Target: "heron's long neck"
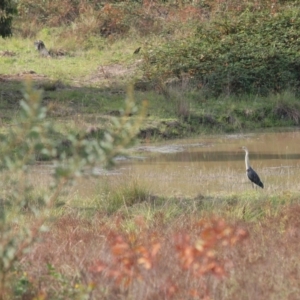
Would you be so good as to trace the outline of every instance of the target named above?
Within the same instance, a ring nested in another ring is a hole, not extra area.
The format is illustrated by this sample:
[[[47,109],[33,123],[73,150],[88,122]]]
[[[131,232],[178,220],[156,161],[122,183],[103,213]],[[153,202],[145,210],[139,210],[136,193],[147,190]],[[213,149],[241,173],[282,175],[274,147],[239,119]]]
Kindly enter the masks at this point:
[[[250,166],[249,158],[249,154],[247,150],[245,156],[245,160],[246,170],[248,170]]]

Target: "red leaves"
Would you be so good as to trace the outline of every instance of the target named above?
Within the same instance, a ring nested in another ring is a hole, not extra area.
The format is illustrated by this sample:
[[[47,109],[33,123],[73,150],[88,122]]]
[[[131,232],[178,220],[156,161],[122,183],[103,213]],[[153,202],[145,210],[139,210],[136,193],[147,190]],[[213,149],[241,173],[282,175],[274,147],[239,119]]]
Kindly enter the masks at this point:
[[[105,276],[115,279],[117,284],[123,283],[126,287],[131,283],[133,279],[143,279],[143,271],[152,269],[154,264],[155,258],[158,253],[161,246],[154,238],[147,242],[147,245],[142,245],[137,236],[133,236],[132,234],[124,235],[112,233],[108,236],[109,250],[112,256],[111,262],[107,263],[100,261],[96,262],[90,267],[90,271],[94,273],[100,273],[105,272]]]
[[[134,283],[142,281],[146,285],[159,287],[166,299],[171,298],[175,295],[189,296],[197,298],[199,294],[203,298],[209,295],[207,290],[205,284],[199,284],[199,278],[209,274],[213,275],[220,278],[225,275],[225,269],[224,264],[218,257],[218,252],[221,248],[233,246],[248,235],[245,230],[236,228],[228,225],[223,219],[207,219],[191,224],[190,228],[195,228],[198,230],[192,230],[186,229],[179,233],[173,235],[173,242],[169,232],[167,235],[161,234],[159,238],[157,233],[150,230],[146,225],[143,220],[138,219],[140,223],[140,232],[127,234],[114,232],[108,233],[106,237],[107,243],[106,258],[93,263],[89,270],[95,276],[101,275],[112,283],[115,288],[121,288],[127,290]],[[182,281],[183,276],[190,276],[190,287],[182,286]],[[166,254],[164,249],[168,249]],[[185,275],[183,271],[188,271]]]
[[[224,220],[220,219],[211,219],[213,220],[199,222],[199,226],[203,227],[203,228],[199,236],[193,241],[188,233],[181,233],[176,235],[175,240],[175,245],[181,265],[183,269],[192,269],[192,270],[196,276],[201,276],[207,273],[211,273],[217,276],[223,276],[225,273],[223,266],[219,263],[216,256],[217,252],[216,251],[219,246],[226,246],[233,245],[238,241],[246,237],[247,235],[246,231],[242,229],[236,229],[226,224]]]

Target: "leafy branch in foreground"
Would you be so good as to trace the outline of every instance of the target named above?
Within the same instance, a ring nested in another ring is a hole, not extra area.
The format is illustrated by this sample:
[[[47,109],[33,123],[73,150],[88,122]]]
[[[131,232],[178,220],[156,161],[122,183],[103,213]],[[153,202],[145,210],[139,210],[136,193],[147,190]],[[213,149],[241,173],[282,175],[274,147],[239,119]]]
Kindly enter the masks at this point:
[[[46,229],[45,225],[46,221],[50,221],[50,209],[54,206],[61,191],[65,185],[76,177],[81,176],[84,171],[92,170],[97,165],[107,165],[113,163],[113,158],[123,152],[125,148],[131,145],[134,141],[140,125],[143,119],[143,112],[133,117],[128,117],[137,111],[131,92],[126,100],[125,110],[120,119],[114,119],[112,128],[104,134],[103,140],[99,141],[76,136],[75,134],[69,135],[71,155],[67,156],[64,152],[58,153],[56,142],[53,139],[53,127],[50,121],[46,120],[46,108],[42,106],[41,92],[33,89],[31,83],[25,83],[24,98],[20,103],[20,112],[17,118],[6,134],[1,135],[0,146],[1,155],[0,168],[0,229],[1,233],[0,244],[0,299],[5,299],[9,294],[7,283],[15,263],[24,251],[29,251],[29,247],[37,240],[40,232]],[[53,173],[44,193],[36,202],[33,195],[36,189],[30,175],[37,152],[57,159],[53,160]],[[30,226],[26,218],[28,214],[35,219]]]

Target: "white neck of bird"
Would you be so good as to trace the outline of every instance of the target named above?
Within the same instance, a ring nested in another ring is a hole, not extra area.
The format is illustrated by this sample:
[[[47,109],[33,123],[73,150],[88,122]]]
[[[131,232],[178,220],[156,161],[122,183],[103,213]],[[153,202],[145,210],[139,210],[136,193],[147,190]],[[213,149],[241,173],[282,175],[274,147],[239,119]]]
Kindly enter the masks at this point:
[[[248,170],[250,166],[249,159],[249,155],[248,151],[245,151],[246,155],[245,153],[245,160],[246,170]]]

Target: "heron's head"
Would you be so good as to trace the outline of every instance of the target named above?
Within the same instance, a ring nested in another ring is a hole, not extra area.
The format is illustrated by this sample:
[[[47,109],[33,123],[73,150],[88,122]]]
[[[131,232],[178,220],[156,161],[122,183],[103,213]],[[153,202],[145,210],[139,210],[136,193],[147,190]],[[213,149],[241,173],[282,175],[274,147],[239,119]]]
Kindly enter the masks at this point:
[[[242,146],[241,150],[242,148],[245,152],[249,152],[248,151],[247,147],[243,146]]]

